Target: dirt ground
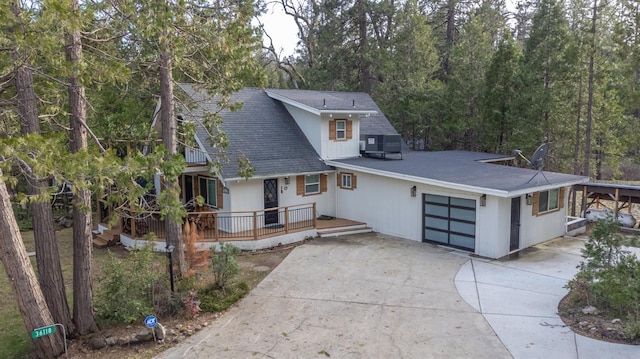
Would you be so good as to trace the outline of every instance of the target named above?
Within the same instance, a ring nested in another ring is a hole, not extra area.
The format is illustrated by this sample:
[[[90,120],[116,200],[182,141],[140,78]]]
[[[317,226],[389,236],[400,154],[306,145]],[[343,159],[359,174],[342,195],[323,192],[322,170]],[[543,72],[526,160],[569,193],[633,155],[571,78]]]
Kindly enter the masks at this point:
[[[583,306],[577,307],[572,307],[567,296],[559,304],[558,309],[558,313],[564,323],[568,326],[575,332],[583,336],[599,340],[615,343],[628,344],[632,344],[636,345],[640,344],[640,339],[629,339],[624,332],[624,318],[617,318],[606,312],[598,312],[594,314],[583,314],[582,311]]]
[[[86,344],[92,336],[72,340],[68,342],[69,358],[86,358],[127,359],[150,358],[178,343],[174,339],[163,343],[150,342],[142,344],[123,346],[109,346],[100,350],[90,350]],[[291,245],[252,252],[244,252],[237,258],[241,271],[238,279],[247,283],[251,289],[258,285],[268,274],[282,262],[296,245]],[[170,332],[184,332],[195,333],[220,317],[224,313],[201,313],[197,318],[191,319],[181,316],[165,318],[159,318],[159,322]],[[124,337],[137,333],[145,328],[144,324],[142,322],[129,325],[121,325],[101,328],[100,332],[93,335],[104,337]]]

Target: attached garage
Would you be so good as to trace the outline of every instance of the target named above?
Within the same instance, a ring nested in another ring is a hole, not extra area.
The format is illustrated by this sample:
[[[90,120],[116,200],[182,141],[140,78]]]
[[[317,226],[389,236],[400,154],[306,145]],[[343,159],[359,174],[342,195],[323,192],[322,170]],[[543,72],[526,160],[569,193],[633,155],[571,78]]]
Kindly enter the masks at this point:
[[[460,198],[429,194],[423,194],[423,242],[432,242],[471,251],[475,251],[476,226],[476,201],[471,199]]]
[[[343,188],[338,185],[336,191],[336,216],[365,222],[377,232],[432,244],[442,245],[466,251],[488,258],[499,258],[541,242],[561,236],[565,233],[567,192],[566,187],[587,181],[586,177],[544,171],[545,176],[536,176],[537,170],[501,165],[506,161],[504,156],[462,151],[444,151],[440,152],[413,152],[403,153],[403,159],[381,159],[365,157],[326,161],[340,173],[349,173],[358,178],[357,188]]]

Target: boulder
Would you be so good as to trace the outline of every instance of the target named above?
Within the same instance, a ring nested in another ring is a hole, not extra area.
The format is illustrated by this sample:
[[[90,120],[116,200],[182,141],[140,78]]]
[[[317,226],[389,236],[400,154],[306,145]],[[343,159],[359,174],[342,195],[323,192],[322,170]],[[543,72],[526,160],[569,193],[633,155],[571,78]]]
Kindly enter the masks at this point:
[[[148,342],[154,340],[153,333],[150,329],[145,328],[136,334],[135,333],[134,340],[136,342]]]
[[[162,342],[165,340],[166,336],[166,330],[164,326],[162,324],[158,323],[157,323],[155,327],[153,327],[153,331],[155,334],[155,338],[158,342]]]
[[[96,336],[91,338],[90,338],[88,342],[87,343],[88,347],[92,350],[98,350],[106,347],[107,345],[106,341],[105,339],[101,337]]]

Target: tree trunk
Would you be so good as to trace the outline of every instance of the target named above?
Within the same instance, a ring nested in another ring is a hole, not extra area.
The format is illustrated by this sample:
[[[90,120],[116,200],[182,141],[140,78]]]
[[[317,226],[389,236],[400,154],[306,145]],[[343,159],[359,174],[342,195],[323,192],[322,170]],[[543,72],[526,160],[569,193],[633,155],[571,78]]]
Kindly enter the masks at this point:
[[[451,74],[450,59],[450,54],[452,49],[455,42],[455,10],[458,0],[449,0],[447,4],[446,31],[446,48],[443,61],[443,67],[445,79],[446,84]]]
[[[29,333],[35,329],[54,324],[54,320],[50,313],[30,262],[14,215],[5,182],[2,179],[2,172],[0,169],[0,219],[0,256],[10,284],[16,296],[18,306],[26,329]],[[38,358],[50,358],[55,357],[63,353],[65,347],[60,335],[52,335],[33,339],[34,353]]]
[[[54,222],[50,203],[46,201],[35,201],[30,203],[31,216],[33,224],[37,267],[39,283],[47,304],[55,322],[63,324],[69,333],[74,332],[68,304],[60,260],[58,243],[55,235]],[[19,67],[15,73],[16,97],[18,105],[18,112],[20,116],[21,129],[23,134],[40,133],[36,99],[31,70],[26,67]],[[37,179],[32,181],[27,181],[27,190],[30,197],[46,193],[48,186],[48,180]]]
[[[75,200],[73,212],[73,318],[78,334],[84,335],[98,331],[92,307],[92,282],[91,277],[92,241],[91,192],[87,189],[78,189],[74,192]],[[87,149],[87,130],[84,125],[86,121],[86,103],[85,90],[75,73],[69,79],[68,90],[70,118],[70,150],[74,153]],[[73,64],[79,64],[82,60],[82,43],[79,29],[74,29],[69,35],[69,43],[67,47],[67,60]],[[78,8],[78,0],[72,0],[72,6],[75,12]]]
[[[177,153],[177,133],[173,102],[172,54],[169,47],[165,42],[161,49],[160,60],[161,111],[162,133],[163,144],[167,152],[167,157],[171,157]],[[184,248],[182,244],[182,226],[177,219],[167,216],[165,220],[166,240],[167,249],[173,245],[172,261],[176,275],[181,278],[186,274],[187,266]],[[163,179],[163,190],[173,192],[178,195],[179,184],[177,179],[169,179],[165,176]]]
[[[574,156],[574,168],[573,173],[577,175],[580,174],[579,162],[580,136],[581,113],[582,109],[582,101],[583,101],[582,97],[583,83],[582,76],[580,76],[579,83],[577,110],[576,127],[574,149],[573,158]]]
[[[584,176],[589,176],[590,174],[591,139],[592,123],[593,99],[594,85],[594,61],[596,46],[595,41],[597,13],[597,0],[594,0],[591,33],[592,36],[589,63],[588,94],[587,107],[587,118],[585,138],[585,148],[584,171]]]
[[[40,288],[55,322],[63,324],[68,332],[74,331],[69,310],[57,243],[51,206],[49,202],[36,201],[30,203],[30,207],[35,243],[36,258]],[[14,73],[17,107],[20,120],[22,134],[39,134],[40,130],[36,95],[33,85],[33,78],[29,62],[17,49],[14,53],[14,59],[19,66]],[[30,196],[39,195],[45,193],[48,186],[48,181],[37,179],[33,181],[27,181],[27,191]],[[18,2],[11,2],[11,10],[16,19],[20,19],[22,10]],[[10,32],[19,32],[20,28],[10,29]]]
[[[358,0],[357,8],[359,12],[358,16],[359,38],[360,43],[359,50],[359,67],[360,87],[362,92],[369,93],[371,92],[371,76],[368,56],[369,46],[368,41],[366,7],[364,0]]]

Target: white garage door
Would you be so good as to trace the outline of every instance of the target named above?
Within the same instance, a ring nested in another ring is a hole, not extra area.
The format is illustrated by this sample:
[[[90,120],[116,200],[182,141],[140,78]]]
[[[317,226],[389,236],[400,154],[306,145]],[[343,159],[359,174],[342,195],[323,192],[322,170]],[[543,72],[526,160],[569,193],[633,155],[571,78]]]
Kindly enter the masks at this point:
[[[432,242],[463,249],[473,251],[475,250],[476,201],[471,199],[467,199],[426,194],[424,195],[423,216],[423,224],[424,234],[423,241]]]

